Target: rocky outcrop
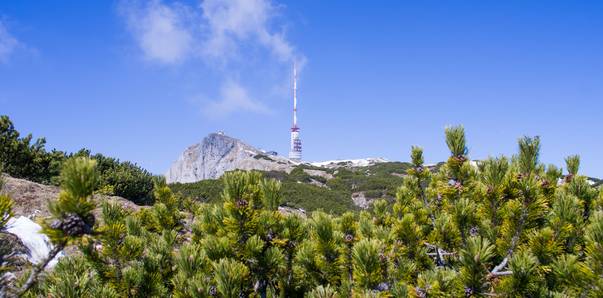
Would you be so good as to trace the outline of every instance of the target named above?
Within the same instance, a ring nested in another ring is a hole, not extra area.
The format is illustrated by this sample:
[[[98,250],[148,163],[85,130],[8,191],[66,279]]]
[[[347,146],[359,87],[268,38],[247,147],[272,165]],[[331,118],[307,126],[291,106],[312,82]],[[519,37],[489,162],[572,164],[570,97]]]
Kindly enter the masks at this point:
[[[284,206],[279,206],[278,209],[279,212],[284,215],[288,215],[292,214],[297,215],[301,217],[306,218],[307,217],[306,212],[304,209],[299,208],[295,208]]]
[[[46,258],[52,247],[49,238],[41,232],[41,227],[36,221],[50,215],[48,202],[56,199],[61,191],[59,187],[40,184],[26,180],[11,177],[7,175],[2,175],[3,184],[0,193],[7,195],[13,200],[13,216],[9,221],[4,230],[0,231],[0,254],[11,257],[10,261],[11,271],[0,278],[0,282],[14,279],[20,276],[28,263],[37,263]],[[95,195],[93,199],[97,204],[97,208],[93,212],[97,218],[100,218],[101,208],[101,202],[109,200],[116,203],[127,209],[134,211],[146,207],[139,206],[123,198],[114,196]],[[63,255],[76,250],[73,246],[69,246],[47,265],[50,269],[57,261]],[[0,298],[3,294],[0,290]]]
[[[334,177],[334,176],[326,171],[322,170],[306,169],[302,170],[307,174],[311,176],[315,176],[324,178],[327,180],[333,179]]]
[[[364,192],[356,192],[352,193],[352,200],[357,207],[364,209],[368,209],[372,203],[372,200],[366,197]]]
[[[18,270],[22,266],[27,264],[27,257],[30,253],[30,250],[17,235],[4,231],[0,231],[0,254],[10,259],[6,262],[10,262],[10,265],[18,267]]]
[[[8,195],[14,201],[13,210],[15,217],[24,216],[33,219],[40,216],[45,217],[50,215],[48,208],[48,202],[57,198],[60,192],[60,188],[56,186],[45,185],[33,182],[23,179],[14,178],[3,174],[2,178],[4,182],[0,193]],[[132,202],[120,197],[115,196],[95,195],[94,199],[97,203],[97,207],[93,213],[98,217],[101,211],[100,204],[102,201],[111,200],[116,202],[126,209],[137,210],[142,207]]]
[[[209,179],[216,179],[223,175],[225,172],[239,169],[244,170],[281,171],[289,173],[297,163],[283,157],[273,155],[248,145],[237,139],[225,135],[221,133],[212,133],[203,139],[202,142],[191,146],[184,151],[177,161],[173,163],[165,176],[168,183],[189,183]]]

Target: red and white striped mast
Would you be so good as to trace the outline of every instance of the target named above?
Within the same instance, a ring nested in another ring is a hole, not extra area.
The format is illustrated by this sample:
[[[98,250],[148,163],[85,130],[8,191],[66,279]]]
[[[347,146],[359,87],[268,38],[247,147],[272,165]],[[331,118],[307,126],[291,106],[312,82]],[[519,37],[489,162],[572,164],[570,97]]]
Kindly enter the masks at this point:
[[[294,62],[293,69],[293,85],[292,89],[293,97],[293,124],[291,128],[291,142],[290,147],[289,158],[296,161],[301,161],[302,157],[302,145],[301,140],[299,136],[300,129],[297,124],[297,76],[296,65]]]

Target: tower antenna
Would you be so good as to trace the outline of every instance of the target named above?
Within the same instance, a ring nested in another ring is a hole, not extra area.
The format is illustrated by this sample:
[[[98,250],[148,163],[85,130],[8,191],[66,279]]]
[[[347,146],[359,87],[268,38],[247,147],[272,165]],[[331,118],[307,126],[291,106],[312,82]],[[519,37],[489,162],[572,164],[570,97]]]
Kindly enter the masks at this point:
[[[299,136],[300,129],[297,123],[297,75],[296,64],[294,61],[293,68],[293,84],[292,88],[293,98],[293,124],[291,128],[291,142],[290,147],[289,158],[296,161],[301,161],[302,155],[302,145],[301,140]]]

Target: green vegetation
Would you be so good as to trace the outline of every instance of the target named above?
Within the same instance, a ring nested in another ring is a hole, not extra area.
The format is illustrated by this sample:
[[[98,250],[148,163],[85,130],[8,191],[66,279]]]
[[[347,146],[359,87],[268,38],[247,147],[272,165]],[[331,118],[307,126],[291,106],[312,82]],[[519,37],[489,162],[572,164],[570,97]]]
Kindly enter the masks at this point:
[[[153,199],[152,193],[153,183],[151,174],[135,164],[128,162],[121,162],[117,159],[97,154],[91,155],[89,150],[83,149],[73,155],[58,150],[46,151],[44,138],[38,139],[32,143],[32,135],[21,137],[11,121],[7,116],[0,116],[0,170],[16,178],[21,178],[44,184],[58,185],[60,181],[60,169],[68,158],[75,156],[83,156],[92,158],[97,161],[100,178],[96,191],[103,194],[120,196],[139,204],[151,204]]]
[[[402,182],[402,176],[406,174],[406,170],[410,167],[410,163],[396,162],[388,162],[365,167],[335,170],[316,167],[309,165],[301,165],[296,167],[289,173],[272,171],[262,172],[265,177],[275,179],[282,182],[283,204],[290,207],[303,209],[307,211],[321,210],[335,214],[341,214],[347,211],[359,209],[352,203],[352,192],[363,192],[367,198],[375,199],[379,198],[394,199],[397,189]],[[221,202],[220,197],[223,184],[222,178],[215,180],[205,180],[194,183],[177,183],[169,185],[174,192],[203,202]],[[334,177],[326,178],[322,176],[311,175],[304,170],[317,170]]]
[[[49,152],[45,150],[45,138],[38,139],[33,143],[31,134],[24,137],[17,131],[8,116],[0,115],[0,168],[6,173],[14,177],[22,178],[41,183],[50,184],[56,184],[62,163],[65,158],[65,154],[59,151],[53,150]]]
[[[114,195],[126,198],[138,204],[148,204],[152,203],[153,177],[149,172],[130,162],[121,162],[117,159],[98,154],[91,155],[89,150],[82,149],[74,156],[84,156],[93,159],[97,162],[97,167],[100,177],[98,192],[108,195]]]
[[[221,202],[221,194],[224,186],[222,178],[215,180],[204,180],[194,183],[175,183],[169,185],[172,190],[173,191],[182,195],[193,199],[199,202],[213,203],[217,203]]]
[[[46,275],[38,274],[46,262],[34,267],[24,278],[7,287],[8,296],[47,297],[312,297],[600,297],[603,292],[603,190],[592,187],[579,172],[579,157],[567,158],[569,172],[565,177],[557,167],[539,163],[540,139],[526,137],[519,139],[519,153],[512,158],[501,157],[487,159],[475,167],[470,164],[462,126],[445,130],[451,156],[436,172],[423,165],[423,149],[413,146],[411,153],[412,163],[406,165],[406,175],[402,179],[393,201],[377,200],[370,211],[346,212],[338,216],[315,210],[308,217],[281,213],[276,209],[283,201],[288,179],[308,179],[301,171],[280,177],[281,183],[258,172],[228,172],[220,181],[223,187],[219,201],[204,203],[176,195],[160,180],[154,187],[155,204],[135,212],[125,210],[117,203],[104,203],[101,220],[95,220],[90,211],[95,203],[89,199],[98,179],[94,161],[83,157],[67,160],[61,176],[63,192],[51,206],[53,216],[44,221],[44,231],[58,248],[68,243],[78,244],[82,253],[62,258],[58,265]],[[340,183],[364,183],[354,171],[334,173]],[[1,203],[0,212],[10,209],[10,203]],[[190,185],[172,185],[186,191],[191,190]],[[363,170],[376,172],[389,166]]]
[[[5,274],[15,269],[15,264],[18,262],[14,253],[13,254],[13,249],[15,249],[9,241],[5,241],[5,237],[3,237],[6,230],[7,224],[13,215],[13,202],[8,196],[4,195],[0,195],[0,297],[2,294],[2,289],[8,285],[8,281],[5,277]],[[0,177],[0,186],[2,183],[2,177]]]

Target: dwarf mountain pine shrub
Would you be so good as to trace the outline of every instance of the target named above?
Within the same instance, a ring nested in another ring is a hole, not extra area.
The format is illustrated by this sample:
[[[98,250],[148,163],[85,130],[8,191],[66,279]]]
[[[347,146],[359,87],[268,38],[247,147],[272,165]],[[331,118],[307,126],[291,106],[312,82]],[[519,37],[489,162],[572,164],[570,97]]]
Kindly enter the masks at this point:
[[[282,200],[282,185],[255,172],[230,172],[223,177],[224,188],[217,204],[198,203],[173,194],[164,184],[155,183],[155,205],[133,212],[127,211],[117,204],[104,203],[100,219],[92,221],[89,215],[94,204],[88,198],[96,177],[92,173],[93,163],[85,160],[75,161],[65,169],[63,192],[53,206],[53,219],[48,220],[44,230],[56,244],[76,243],[81,249],[81,255],[63,258],[55,269],[36,278],[35,285],[19,294],[28,296],[73,297],[103,292],[104,297],[458,297],[601,297],[603,290],[603,195],[600,189],[593,188],[579,172],[579,157],[568,157],[568,171],[565,177],[558,167],[542,165],[539,160],[540,142],[538,138],[520,138],[518,155],[471,162],[463,127],[449,127],[445,132],[451,156],[437,171],[432,172],[423,163],[423,150],[417,146],[411,149],[412,163],[396,193],[396,201],[376,200],[371,211],[349,212],[337,215],[318,210],[305,216],[278,212],[278,207]]]

